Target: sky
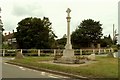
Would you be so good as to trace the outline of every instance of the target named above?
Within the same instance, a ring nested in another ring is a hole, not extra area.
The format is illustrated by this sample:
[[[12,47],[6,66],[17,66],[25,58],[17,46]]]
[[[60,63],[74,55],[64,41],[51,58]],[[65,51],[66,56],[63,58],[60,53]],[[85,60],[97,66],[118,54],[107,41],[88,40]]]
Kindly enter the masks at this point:
[[[67,21],[66,19],[67,15],[66,11],[68,7],[69,8],[71,9],[70,17],[71,15],[70,30],[71,30],[70,32],[72,33],[82,21],[88,19],[92,19],[96,21],[100,21],[101,25],[102,24],[103,32],[104,36],[111,34],[111,38],[112,36],[113,28],[113,24],[115,24],[115,30],[116,28],[118,32],[118,4],[119,0],[0,0],[0,6],[2,9],[1,14],[2,20],[4,27],[5,30],[4,33],[7,32],[12,32],[12,30],[15,30],[16,32],[17,23],[21,21],[23,19],[27,17],[37,17],[39,18],[48,17],[49,19],[52,23],[52,29],[56,35],[60,38],[65,34],[67,33]]]

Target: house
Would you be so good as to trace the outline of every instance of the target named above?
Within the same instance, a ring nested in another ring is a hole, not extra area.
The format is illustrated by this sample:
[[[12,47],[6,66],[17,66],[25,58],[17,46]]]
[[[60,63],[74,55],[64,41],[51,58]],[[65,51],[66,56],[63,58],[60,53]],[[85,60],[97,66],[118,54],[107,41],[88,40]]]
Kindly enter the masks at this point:
[[[13,33],[8,32],[10,33],[7,34],[6,32],[4,35],[3,43],[4,45],[8,45],[15,46],[17,41],[16,42],[16,38],[14,38],[14,30]]]

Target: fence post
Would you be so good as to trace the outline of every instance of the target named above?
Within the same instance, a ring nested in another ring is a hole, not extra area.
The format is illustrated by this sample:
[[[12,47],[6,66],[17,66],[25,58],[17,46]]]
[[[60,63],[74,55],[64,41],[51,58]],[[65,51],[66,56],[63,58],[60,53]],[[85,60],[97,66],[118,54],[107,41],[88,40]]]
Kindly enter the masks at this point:
[[[82,49],[80,49],[80,55],[82,55]]]
[[[3,56],[5,56],[5,49],[3,49]]]
[[[56,54],[56,49],[54,49],[54,57]]]
[[[111,52],[111,49],[109,49],[109,52]]]
[[[93,54],[95,54],[95,50],[93,48]]]
[[[38,51],[38,56],[40,56],[40,48]]]
[[[22,53],[22,48],[21,50],[21,55]]]
[[[104,53],[106,53],[106,50],[104,48]]]
[[[111,52],[114,52],[113,48],[111,48]]]
[[[100,53],[100,48],[98,53],[99,55]]]

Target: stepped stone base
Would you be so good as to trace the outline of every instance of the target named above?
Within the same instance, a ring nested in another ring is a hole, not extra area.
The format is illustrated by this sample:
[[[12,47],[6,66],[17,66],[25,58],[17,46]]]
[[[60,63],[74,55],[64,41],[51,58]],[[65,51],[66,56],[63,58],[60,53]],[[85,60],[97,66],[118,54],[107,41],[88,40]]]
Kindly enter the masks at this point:
[[[85,62],[78,60],[80,59],[76,59],[76,57],[74,55],[74,50],[72,49],[65,49],[63,52],[63,56],[62,57],[57,59],[58,60],[54,60],[55,63],[59,63],[70,64],[76,64],[83,63]]]
[[[55,63],[70,64],[80,64],[85,63],[85,61],[79,60],[74,57],[69,58],[71,57],[62,57],[58,59],[53,61]]]

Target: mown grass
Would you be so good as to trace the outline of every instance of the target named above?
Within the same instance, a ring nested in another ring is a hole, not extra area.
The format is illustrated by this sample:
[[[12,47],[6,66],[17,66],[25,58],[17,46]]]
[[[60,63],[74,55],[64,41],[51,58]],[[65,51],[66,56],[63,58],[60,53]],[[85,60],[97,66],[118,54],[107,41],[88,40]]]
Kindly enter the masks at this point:
[[[96,59],[97,61],[98,62],[87,65],[75,67],[66,66],[53,64],[45,63],[40,63],[40,61],[46,61],[53,60],[53,57],[26,57],[23,59],[16,59],[11,61],[13,62],[22,63],[22,64],[34,66],[41,68],[49,69],[53,70],[66,72],[69,73],[76,74],[82,76],[90,77],[95,78],[103,78],[101,77],[106,78],[117,78],[118,76],[118,59],[106,57],[98,57],[97,55]]]

